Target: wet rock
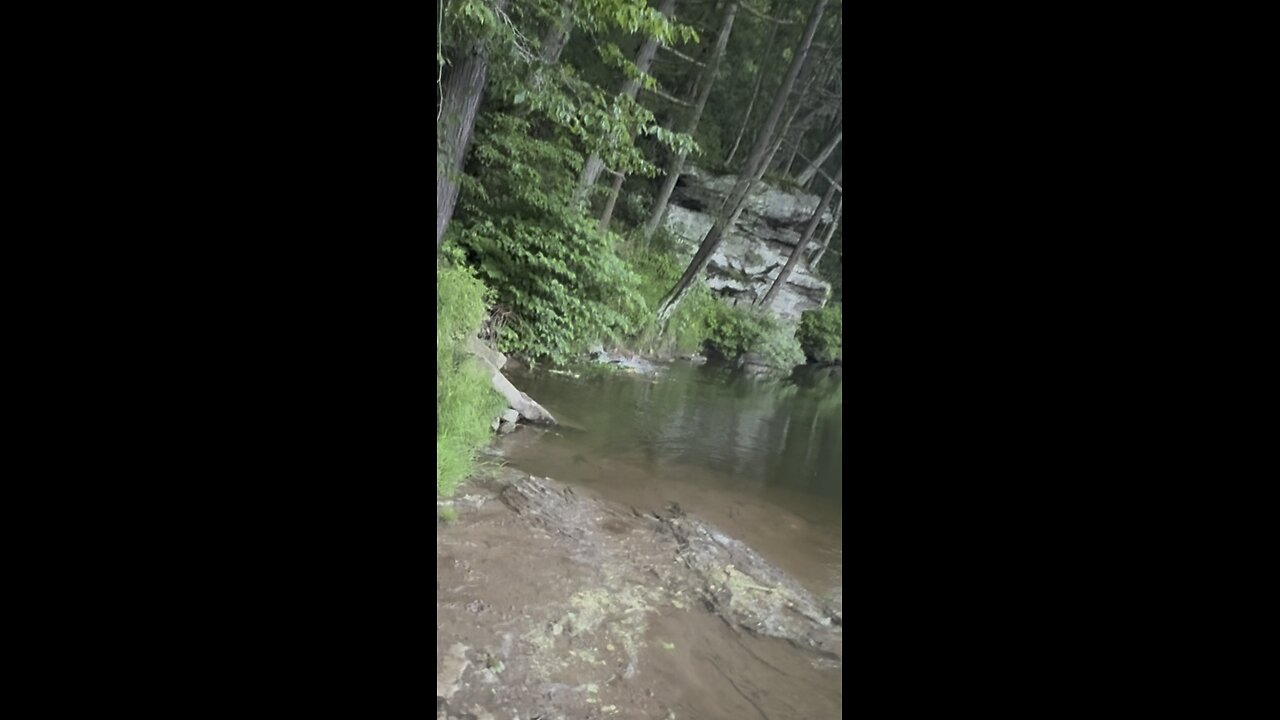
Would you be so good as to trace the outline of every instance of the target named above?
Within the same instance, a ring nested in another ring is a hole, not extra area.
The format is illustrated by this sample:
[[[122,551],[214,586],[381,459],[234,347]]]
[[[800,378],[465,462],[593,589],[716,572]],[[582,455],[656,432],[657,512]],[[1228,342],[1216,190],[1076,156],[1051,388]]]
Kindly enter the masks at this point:
[[[606,362],[622,370],[640,375],[653,376],[657,375],[665,369],[661,366],[642,356],[637,355],[635,356],[619,356],[611,358]]]
[[[839,623],[834,622],[835,611],[817,599],[794,580],[769,564],[743,543],[727,536],[701,520],[687,516],[661,518],[681,545],[680,556],[684,564],[704,579],[703,597],[709,609],[722,617],[732,625],[754,633],[784,639],[796,646],[838,659],[842,659],[842,634]]]
[[[504,422],[515,424],[514,423],[518,422],[520,415],[517,410],[509,408],[509,409],[503,412],[500,419]]]
[[[688,515],[675,502],[642,518],[631,512],[631,521],[623,523],[623,512],[614,512],[601,501],[579,498],[569,487],[549,479],[529,476],[519,479],[504,488],[498,496],[508,507],[544,528],[571,539],[585,541],[584,526],[595,526],[611,534],[627,534],[639,519],[664,528],[676,544],[671,549],[677,560],[678,574],[664,577],[664,585],[673,590],[682,588],[691,595],[701,595],[707,610],[720,616],[733,627],[786,640],[793,645],[831,658],[842,659],[842,632],[835,610],[817,599],[793,579],[764,560],[750,548],[698,518]]]
[[[715,667],[690,679],[692,686],[731,680],[744,699],[729,709],[732,698],[709,695],[678,718],[751,717],[750,704],[768,717],[838,717],[839,685],[838,629],[806,617],[807,600],[780,575],[776,579],[748,550],[672,502],[632,508],[596,498],[593,492],[508,468],[482,486],[493,502],[473,515],[475,523],[437,538],[437,612],[446,618],[438,645],[438,717],[512,719],[579,718],[663,718],[679,690],[660,684],[680,681],[673,661],[688,656],[692,636]],[[805,699],[806,708],[786,709],[795,699],[768,704],[759,693],[766,680],[780,697],[794,689],[789,676],[801,680],[809,691],[809,667],[826,674],[823,687],[834,687],[834,701]],[[476,554],[487,561],[473,567],[460,563],[459,554]],[[785,644],[750,637],[754,632],[786,638]]]

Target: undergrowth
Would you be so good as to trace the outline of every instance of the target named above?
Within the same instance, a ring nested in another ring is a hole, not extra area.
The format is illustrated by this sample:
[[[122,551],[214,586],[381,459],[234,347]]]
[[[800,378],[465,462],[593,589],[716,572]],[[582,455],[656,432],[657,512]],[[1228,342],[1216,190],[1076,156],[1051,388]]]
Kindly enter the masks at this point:
[[[739,306],[732,307],[716,302],[707,322],[708,326],[707,342],[727,358],[737,358],[748,353],[757,356],[768,365],[779,370],[787,370],[804,363],[804,354],[795,336],[795,327],[760,308]]]
[[[492,386],[487,373],[476,360],[465,352],[466,342],[478,331],[486,311],[486,291],[484,285],[466,268],[445,260],[437,263],[437,446],[436,450],[437,494],[451,496],[458,483],[471,471],[476,451],[489,440],[492,420],[504,409],[505,403]]]
[[[497,301],[507,319],[498,343],[502,351],[559,365],[582,352],[592,342],[619,339],[634,332],[634,319],[643,313],[642,303],[636,291],[637,277],[616,252],[617,235],[597,230],[595,218],[586,216],[574,197],[582,158],[559,142],[554,135],[540,136],[525,118],[493,112],[478,128],[474,153],[475,176],[467,178],[456,240],[486,283],[497,289]]]
[[[842,304],[835,303],[818,310],[804,312],[796,335],[807,357],[820,362],[832,362],[842,357]]]
[[[685,268],[686,261],[676,249],[674,239],[660,231],[648,245],[634,240],[627,245],[625,257],[640,279],[639,292],[644,301],[644,315],[634,319],[639,330],[634,338],[641,349],[661,355],[685,354],[711,349],[732,360],[750,352],[778,369],[787,370],[804,362],[804,355],[794,335],[794,326],[761,309],[744,306],[732,307],[716,299],[700,277],[677,309],[662,333],[654,320],[657,308],[663,297],[678,281]]]

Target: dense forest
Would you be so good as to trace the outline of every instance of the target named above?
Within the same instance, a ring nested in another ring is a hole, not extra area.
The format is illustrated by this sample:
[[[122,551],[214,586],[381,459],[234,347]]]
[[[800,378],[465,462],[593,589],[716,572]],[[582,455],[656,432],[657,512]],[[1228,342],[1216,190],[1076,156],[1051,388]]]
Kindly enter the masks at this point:
[[[839,0],[488,0],[486,0],[446,0],[438,7],[436,75],[437,241],[437,487],[446,494],[467,470],[471,453],[489,434],[489,422],[503,408],[484,371],[468,360],[476,335],[527,364],[565,365],[600,343],[655,356],[707,353],[732,361],[747,357],[783,372],[805,363],[842,361],[842,7]],[[791,196],[803,207],[779,261],[757,269],[717,266],[717,254],[764,187]],[[668,223],[680,193],[695,171],[702,178],[725,178],[712,202],[699,208],[708,225],[693,237],[675,237]],[[782,291],[803,271],[819,299],[794,318],[776,312]],[[709,271],[745,277],[761,291],[732,297],[709,283]]]

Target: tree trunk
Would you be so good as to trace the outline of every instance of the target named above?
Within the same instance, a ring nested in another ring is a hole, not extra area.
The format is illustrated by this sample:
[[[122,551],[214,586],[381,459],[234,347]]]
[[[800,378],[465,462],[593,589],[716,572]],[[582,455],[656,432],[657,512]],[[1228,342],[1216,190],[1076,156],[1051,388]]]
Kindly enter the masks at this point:
[[[789,176],[794,165],[795,160],[804,141],[807,132],[807,128],[800,128],[788,159],[787,163],[782,171],[782,176]]]
[[[738,150],[747,128],[762,85],[763,80],[766,74],[766,67],[771,57],[771,51],[780,25],[772,22],[765,50],[762,56],[751,98],[744,115],[743,121],[730,152],[725,161],[725,167],[730,166]],[[774,15],[777,8],[777,1],[770,5],[769,15]]]
[[[487,78],[488,62],[488,48],[481,42],[471,44],[442,81],[441,110],[437,125],[437,254],[441,249],[444,236],[455,209],[459,191],[459,177],[462,172]],[[496,0],[496,9],[504,12],[510,0]]]
[[[762,308],[768,308],[782,287],[803,254],[805,247],[814,234],[823,214],[829,205],[836,191],[836,187],[841,181],[842,169],[836,174],[835,181],[828,188],[817,208],[806,225],[802,235],[779,274],[770,288],[758,304]]]
[[[799,46],[787,71],[769,114],[757,134],[753,149],[737,182],[717,214],[716,221],[707,233],[690,263],[676,284],[663,299],[658,312],[659,325],[664,326],[691,288],[694,280],[701,274],[712,255],[724,239],[724,234],[741,213],[757,172],[760,168],[771,143],[772,137],[801,69],[807,57],[828,0],[816,0]]]
[[[580,202],[585,199],[590,188],[594,186],[605,164],[598,155],[593,154],[586,160],[579,181],[579,187],[576,196]],[[635,65],[641,73],[648,73],[657,50],[658,42],[657,38],[649,37],[642,44],[636,56]],[[641,86],[640,79],[627,79],[619,92],[632,100],[636,99]],[[663,0],[659,10],[664,17],[670,18],[676,4],[676,0]]]
[[[797,183],[803,185],[808,183],[816,174],[821,166],[830,156],[842,140],[842,129],[831,138],[828,143],[797,178]]]
[[[808,264],[811,270],[816,270],[834,235],[838,227],[842,217],[843,195],[842,194],[835,211],[833,221],[826,234],[822,245],[811,258]]]
[[[698,96],[693,110],[685,126],[684,133],[691,135],[696,131],[709,96],[715,82],[715,77],[724,55],[728,40],[731,34],[738,6],[737,2],[732,2],[726,8],[713,54],[700,76],[698,87]],[[670,197],[683,169],[686,156],[678,152],[670,162],[662,185],[651,209],[650,216],[644,227],[642,237],[644,241],[648,242],[661,224],[665,216]]]
[[[612,215],[622,186],[625,179],[625,174],[620,172],[616,173],[610,196],[602,213],[598,226],[598,230],[602,233],[608,230]]]
[[[573,14],[577,4],[575,0],[566,0],[559,18],[554,21],[544,36],[542,42],[542,60],[549,65],[557,63],[561,54],[569,39],[573,26]]]
[[[804,106],[804,102],[820,76],[820,68],[824,67],[831,54],[832,50],[828,48],[817,62],[809,64],[804,70],[803,86],[796,98],[795,104],[783,124],[776,141],[766,158],[764,168],[757,175],[762,176],[765,169],[772,167],[777,154],[784,144],[787,136],[794,124],[799,130],[800,137],[797,138],[795,147],[798,151],[799,143],[803,137],[803,132],[809,125],[822,111],[822,107],[815,108],[796,124],[795,120]]]

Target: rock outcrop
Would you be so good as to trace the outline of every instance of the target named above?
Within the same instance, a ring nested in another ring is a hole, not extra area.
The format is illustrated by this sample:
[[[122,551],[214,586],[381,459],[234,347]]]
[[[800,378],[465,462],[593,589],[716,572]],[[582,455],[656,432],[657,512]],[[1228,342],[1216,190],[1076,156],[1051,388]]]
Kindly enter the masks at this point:
[[[491,348],[478,338],[471,338],[468,343],[468,349],[489,375],[494,388],[506,401],[509,409],[500,417],[493,420],[493,429],[504,434],[515,429],[516,421],[521,418],[530,423],[553,425],[558,421],[543,407],[517,388],[501,373],[501,369],[506,363],[506,356]]]
[[[707,285],[729,305],[747,304],[764,295],[798,242],[804,226],[820,202],[819,197],[799,191],[784,191],[765,184],[758,184],[737,222],[710,260],[707,269]],[[715,176],[691,167],[680,179],[673,194],[666,221],[666,229],[681,243],[682,259],[691,259],[699,244],[714,222],[714,214],[738,178],[731,175]],[[803,311],[821,308],[830,294],[830,285],[812,272],[804,258],[794,269],[772,305],[772,311],[785,320],[798,321]],[[829,211],[823,219],[824,223],[832,221]],[[816,247],[811,240],[808,250]]]

